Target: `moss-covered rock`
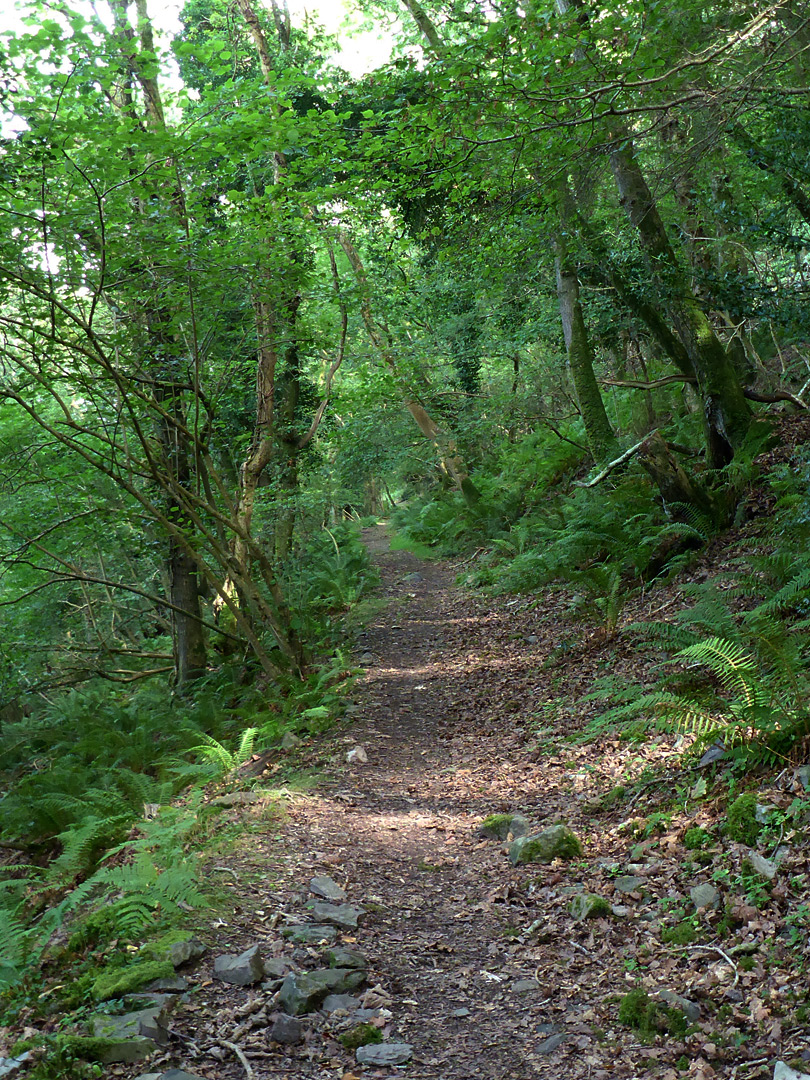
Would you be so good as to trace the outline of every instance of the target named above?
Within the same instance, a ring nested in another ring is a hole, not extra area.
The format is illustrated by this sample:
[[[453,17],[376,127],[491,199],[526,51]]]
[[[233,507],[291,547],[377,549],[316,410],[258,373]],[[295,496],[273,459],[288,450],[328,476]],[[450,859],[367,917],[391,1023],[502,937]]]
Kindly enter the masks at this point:
[[[506,840],[510,834],[514,837],[523,836],[529,831],[529,821],[521,814],[501,813],[499,814],[492,814],[485,818],[478,829],[478,835],[484,838],[502,840]]]
[[[548,863],[557,858],[567,860],[582,855],[582,846],[575,834],[565,825],[559,824],[550,827],[537,834],[519,837],[512,842],[509,849],[509,858],[513,865],[537,862]]]
[[[174,977],[174,968],[170,960],[156,960],[137,963],[127,967],[102,972],[95,980],[92,987],[92,993],[95,1000],[102,1001],[124,996],[142,988],[155,980]]]
[[[62,1043],[64,1049],[79,1059],[87,1061],[96,1061],[106,1064],[139,1062],[150,1056],[158,1048],[153,1040],[143,1037],[120,1039],[112,1039],[87,1036],[66,1036]]]
[[[605,898],[597,894],[579,894],[572,899],[569,910],[576,919],[581,920],[600,918],[612,915],[611,905]]]
[[[726,833],[731,839],[751,846],[755,844],[763,827],[756,817],[756,795],[750,792],[739,795],[728,808],[727,815]]]
[[[660,1032],[668,1032],[674,1035],[682,1035],[688,1026],[686,1017],[679,1008],[673,1009],[664,1004],[657,1003],[651,1000],[643,987],[637,987],[622,998],[619,1007],[618,1019],[622,1023],[634,1029],[644,1038],[650,1039]]]
[[[339,1040],[346,1050],[355,1050],[362,1046],[383,1043],[383,1034],[375,1025],[368,1023],[363,1023],[355,1026],[340,1036]]]

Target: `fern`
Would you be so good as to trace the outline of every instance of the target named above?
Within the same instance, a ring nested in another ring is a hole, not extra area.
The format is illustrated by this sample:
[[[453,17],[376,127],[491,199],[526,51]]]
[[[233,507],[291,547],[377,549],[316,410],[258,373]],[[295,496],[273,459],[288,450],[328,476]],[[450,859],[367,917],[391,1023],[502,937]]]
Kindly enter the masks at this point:
[[[203,743],[190,748],[189,752],[194,753],[217,768],[220,774],[226,776],[231,774],[251,758],[258,731],[257,727],[249,727],[242,732],[238,746],[235,751],[230,751],[221,743],[211,736],[203,735]]]

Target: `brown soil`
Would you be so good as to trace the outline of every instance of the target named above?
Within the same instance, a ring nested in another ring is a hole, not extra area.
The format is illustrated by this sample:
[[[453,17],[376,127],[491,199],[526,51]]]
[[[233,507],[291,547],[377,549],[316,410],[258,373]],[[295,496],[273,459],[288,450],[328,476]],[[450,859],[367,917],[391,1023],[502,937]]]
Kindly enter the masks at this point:
[[[791,898],[780,885],[760,910],[719,882],[734,918],[724,938],[716,925],[724,912],[702,911],[695,917],[699,935],[692,947],[662,943],[661,930],[694,913],[688,888],[712,878],[713,866],[697,867],[681,843],[686,827],[713,825],[719,807],[710,798],[687,803],[687,811],[655,819],[656,801],[693,784],[697,774],[682,771],[670,736],[631,745],[612,736],[584,745],[568,740],[598,709],[583,699],[601,674],[644,677],[644,666],[628,644],[572,622],[566,596],[489,599],[456,586],[457,566],[390,551],[385,529],[374,528],[364,538],[381,572],[386,606],[358,637],[356,656],[373,655],[354,693],[352,714],[340,728],[302,748],[300,758],[320,762],[321,778],[312,791],[290,797],[283,818],[271,818],[262,804],[234,808],[216,820],[224,831],[230,818],[248,827],[238,842],[225,841],[208,872],[234,899],[208,939],[213,951],[236,951],[260,940],[268,954],[292,955],[278,928],[304,911],[308,880],[316,873],[332,875],[367,912],[358,933],[342,936],[370,959],[370,1003],[387,1007],[383,1036],[412,1044],[415,1057],[405,1069],[363,1069],[335,1039],[347,1018],[306,1017],[309,1033],[303,1047],[280,1047],[268,1041],[264,1019],[251,1029],[249,1015],[267,995],[210,981],[210,958],[197,969],[202,987],[174,1024],[179,1040],[150,1072],[177,1065],[210,1080],[233,1080],[248,1073],[224,1040],[241,1048],[256,1080],[406,1076],[415,1080],[647,1077],[771,1076],[774,1056],[794,1057],[807,1048],[803,1033],[784,1018],[793,956],[777,934]],[[478,839],[476,828],[487,814],[520,811],[538,828],[565,819],[584,842],[583,859],[512,868],[501,842]],[[636,985],[678,991],[701,1005],[701,1019],[690,1033],[641,1036],[617,1021],[618,999]],[[631,602],[623,619],[665,618],[679,598],[674,587]],[[578,891],[597,892],[618,908],[614,916],[579,923],[568,909]],[[596,797],[652,768],[665,779],[606,809]],[[785,806],[797,789],[793,773],[785,773],[767,797]],[[615,891],[616,872],[635,874],[641,883],[628,895]],[[357,744],[368,752],[368,764],[347,765],[344,754]],[[315,948],[295,955],[301,967],[319,967],[321,953]],[[732,874],[742,851],[726,843],[723,864]],[[791,873],[808,870],[805,852],[794,852]],[[119,1067],[111,1075],[135,1077],[138,1067]],[[734,961],[738,944],[753,962]],[[548,1041],[555,1033],[566,1036],[555,1049]]]

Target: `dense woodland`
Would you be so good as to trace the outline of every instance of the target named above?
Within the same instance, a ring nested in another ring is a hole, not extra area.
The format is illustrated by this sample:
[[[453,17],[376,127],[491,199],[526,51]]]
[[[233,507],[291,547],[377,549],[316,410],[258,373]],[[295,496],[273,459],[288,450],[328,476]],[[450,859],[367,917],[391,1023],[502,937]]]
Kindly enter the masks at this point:
[[[134,842],[128,832],[145,804],[160,806],[293,731],[321,729],[337,717],[352,661],[344,649],[344,613],[362,604],[375,580],[355,522],[391,516],[401,544],[464,557],[465,584],[542,597],[563,583],[587,633],[616,636],[628,596],[674,580],[707,545],[733,545],[756,518],[757,544],[736,547],[733,574],[699,589],[681,619],[633,631],[650,646],[691,661],[691,678],[654,687],[605,686],[602,723],[675,724],[712,741],[720,734],[743,772],[794,761],[807,734],[808,458],[801,433],[810,390],[810,131],[807,124],[810,24],[805,4],[631,0],[626,3],[361,0],[368,21],[395,28],[394,58],[361,79],[347,76],[335,59],[337,45],[311,19],[296,24],[276,1],[187,0],[174,41],[155,36],[146,0],[53,1],[30,12],[27,31],[1,39],[0,274],[0,840],[11,871],[0,894],[0,980],[17,1002],[54,933],[91,899],[115,894],[134,927],[196,894],[181,821],[158,813]],[[123,879],[127,860],[98,865],[104,851],[125,845],[153,892]]]

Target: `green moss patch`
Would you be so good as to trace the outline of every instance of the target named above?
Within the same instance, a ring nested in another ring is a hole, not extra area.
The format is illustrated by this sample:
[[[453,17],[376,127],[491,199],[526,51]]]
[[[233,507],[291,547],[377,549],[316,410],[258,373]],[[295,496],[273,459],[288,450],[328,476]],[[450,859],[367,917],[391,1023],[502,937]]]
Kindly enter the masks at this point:
[[[379,1028],[372,1024],[368,1023],[363,1023],[352,1028],[341,1036],[339,1040],[346,1050],[352,1051],[364,1045],[383,1043],[383,1035]]]
[[[756,819],[756,796],[752,793],[744,793],[736,798],[727,811],[726,833],[733,840],[751,846],[755,844],[763,826]]]
[[[174,977],[175,971],[170,961],[163,960],[138,963],[128,967],[102,972],[93,983],[92,993],[95,1000],[102,1001],[127,995],[158,979]]]

